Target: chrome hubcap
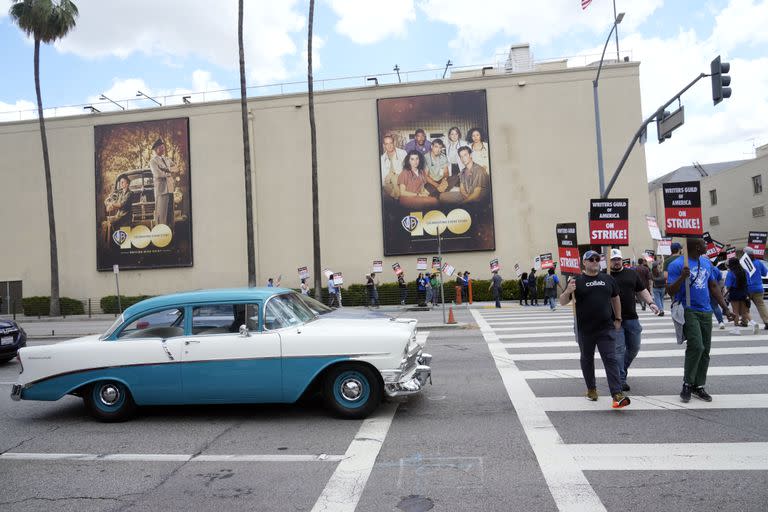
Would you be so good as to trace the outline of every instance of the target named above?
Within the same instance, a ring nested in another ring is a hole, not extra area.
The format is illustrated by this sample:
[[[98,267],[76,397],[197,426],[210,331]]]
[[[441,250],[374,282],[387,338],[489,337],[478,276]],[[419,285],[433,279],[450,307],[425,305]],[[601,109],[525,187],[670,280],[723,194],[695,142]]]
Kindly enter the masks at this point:
[[[344,381],[341,385],[341,393],[344,398],[349,401],[355,401],[361,398],[363,388],[362,384],[359,380],[355,379],[349,379]]]
[[[119,389],[115,386],[110,384],[102,387],[99,392],[99,396],[100,400],[103,404],[108,406],[112,406],[119,401],[120,397],[120,393]]]

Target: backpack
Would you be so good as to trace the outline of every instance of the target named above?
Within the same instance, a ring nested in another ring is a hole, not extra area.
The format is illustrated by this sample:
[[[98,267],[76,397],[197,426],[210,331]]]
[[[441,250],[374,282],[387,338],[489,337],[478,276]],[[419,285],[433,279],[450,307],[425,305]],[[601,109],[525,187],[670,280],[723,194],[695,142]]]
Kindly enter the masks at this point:
[[[554,275],[547,275],[545,279],[545,289],[554,289],[555,287],[555,282]]]

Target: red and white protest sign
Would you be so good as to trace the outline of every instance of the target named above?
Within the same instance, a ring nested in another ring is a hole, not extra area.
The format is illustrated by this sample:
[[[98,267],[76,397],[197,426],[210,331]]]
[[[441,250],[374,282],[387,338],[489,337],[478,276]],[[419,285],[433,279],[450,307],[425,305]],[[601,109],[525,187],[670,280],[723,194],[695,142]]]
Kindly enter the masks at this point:
[[[662,239],[658,241],[656,253],[661,256],[666,256],[671,255],[671,250],[672,238],[667,237]]]
[[[737,251],[736,247],[727,247],[726,252],[726,259],[730,259],[736,257],[736,253]]]
[[[702,215],[700,191],[700,183],[696,181],[689,182],[663,183],[663,196],[665,211],[665,231],[667,236],[701,236],[703,232]]]
[[[702,236],[706,244],[706,255],[709,259],[714,261],[719,255],[725,247],[725,245],[713,239],[712,238],[709,232],[704,232]]]
[[[300,279],[307,279],[310,277],[309,274],[308,267],[304,266],[305,267],[300,267],[296,270],[298,270],[298,274]]]
[[[422,270],[426,270],[427,268],[427,258],[425,257],[421,257],[417,258],[417,264],[416,269],[421,271]]]
[[[544,253],[539,256],[540,260],[540,266],[542,270],[547,270],[554,267],[554,263],[552,253]]]
[[[395,275],[399,275],[404,272],[403,271],[403,270],[399,264],[400,263],[394,263],[392,266],[393,272],[394,270]]]
[[[748,246],[752,247],[754,251],[753,256],[758,259],[765,259],[766,244],[768,241],[768,232],[750,231],[748,237]]]
[[[650,234],[653,240],[661,240],[662,236],[658,226],[656,216],[650,216],[646,215],[646,218]]]
[[[604,245],[625,246],[629,245],[628,228],[628,199],[590,199],[590,220],[589,224],[590,234],[590,244],[595,245]]]
[[[383,261],[379,260],[374,260],[372,265],[374,274],[375,273],[382,273],[383,271]]]
[[[581,270],[580,265],[580,257],[578,248],[576,227],[576,223],[562,223],[556,225],[556,234],[560,267],[562,274],[580,274]]]
[[[490,271],[492,272],[499,271],[500,268],[498,259],[494,259],[490,261]]]

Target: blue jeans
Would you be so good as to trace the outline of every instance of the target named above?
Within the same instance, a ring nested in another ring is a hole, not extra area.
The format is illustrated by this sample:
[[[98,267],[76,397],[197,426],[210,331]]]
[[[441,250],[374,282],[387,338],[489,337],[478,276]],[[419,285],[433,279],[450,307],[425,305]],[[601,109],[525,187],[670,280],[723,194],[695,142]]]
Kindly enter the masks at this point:
[[[711,297],[711,307],[715,316],[718,321],[718,323],[723,323],[723,318],[722,311],[719,305],[714,297]]]
[[[640,349],[642,327],[638,319],[627,319],[622,321],[622,327],[618,330],[611,331],[615,340],[615,348],[616,358],[619,369],[620,378],[622,383],[626,383],[627,373],[629,367],[634,359],[637,355]]]
[[[656,305],[660,311],[664,311],[664,304],[665,288],[657,288],[652,288],[653,292],[654,301]]]

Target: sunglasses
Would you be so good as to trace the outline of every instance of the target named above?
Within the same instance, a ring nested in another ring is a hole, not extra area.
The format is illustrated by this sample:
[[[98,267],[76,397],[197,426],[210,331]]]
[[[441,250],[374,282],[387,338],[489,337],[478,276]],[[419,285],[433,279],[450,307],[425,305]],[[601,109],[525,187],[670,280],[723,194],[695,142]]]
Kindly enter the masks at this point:
[[[600,257],[589,257],[591,258],[587,258],[585,261],[595,262],[599,262],[600,261]]]

